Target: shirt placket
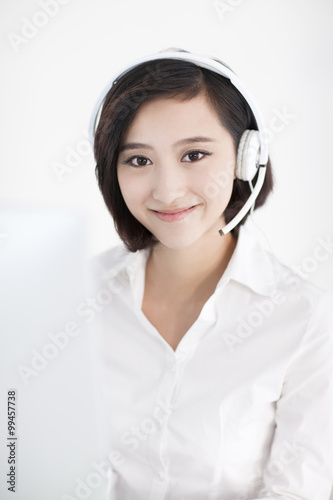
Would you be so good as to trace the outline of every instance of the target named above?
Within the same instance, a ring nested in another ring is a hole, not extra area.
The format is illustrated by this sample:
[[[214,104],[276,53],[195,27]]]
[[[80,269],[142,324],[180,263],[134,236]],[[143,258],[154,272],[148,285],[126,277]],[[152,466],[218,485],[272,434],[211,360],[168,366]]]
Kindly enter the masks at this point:
[[[198,340],[194,338],[180,349],[174,352],[170,349],[166,349],[166,369],[155,399],[155,409],[158,408],[161,416],[160,423],[155,433],[151,435],[148,444],[149,461],[154,475],[148,500],[165,500],[167,493],[169,484],[168,465],[168,427],[169,419],[177,408],[175,402],[178,389],[180,385],[186,364],[197,346]]]
[[[167,344],[161,336],[160,340],[164,343],[165,355],[165,372],[156,393],[153,412],[160,415],[159,423],[151,434],[147,442],[147,456],[153,476],[149,493],[147,500],[165,500],[168,494],[170,482],[168,470],[168,422],[177,408],[175,403],[185,368],[196,349],[202,337],[216,321],[216,293],[208,299],[199,316],[199,317],[179,343],[176,352]],[[150,330],[155,337],[156,331],[143,315],[140,309],[142,299],[144,280],[144,273],[142,267],[135,271],[129,268],[129,274],[132,284],[131,297],[136,306],[138,317],[144,326]]]
[[[154,473],[154,478],[152,482],[150,494],[147,500],[163,500],[167,498],[168,489],[170,482],[168,471],[168,428],[169,420],[177,409],[177,394],[182,382],[183,374],[187,364],[198,347],[200,340],[205,333],[207,333],[215,321],[215,314],[212,315],[215,301],[212,299],[206,309],[189,331],[184,337],[175,351],[166,345],[166,369],[155,399],[155,406],[158,406],[164,414],[161,424],[155,433],[151,435],[148,444],[148,449],[150,465]]]

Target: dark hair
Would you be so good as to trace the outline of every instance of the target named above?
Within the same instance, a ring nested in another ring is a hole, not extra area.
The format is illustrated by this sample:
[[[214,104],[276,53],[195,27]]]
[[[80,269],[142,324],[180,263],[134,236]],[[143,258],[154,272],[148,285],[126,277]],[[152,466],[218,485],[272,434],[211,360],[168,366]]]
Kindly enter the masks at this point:
[[[126,246],[132,252],[153,246],[157,241],[153,234],[136,219],[127,208],[120,190],[117,174],[117,162],[122,138],[142,104],[157,98],[178,98],[182,100],[189,100],[201,94],[206,96],[216,111],[222,124],[232,135],[236,151],[243,132],[247,129],[258,129],[257,124],[251,109],[243,96],[231,83],[228,79],[212,71],[198,66],[190,62],[171,59],[149,61],[136,66],[116,80],[106,96],[95,135],[94,152],[96,163],[95,172],[99,187],[107,207],[113,218],[116,230]],[[251,193],[250,187],[247,181],[235,179],[231,199],[223,214],[227,224],[238,213]],[[273,179],[270,160],[269,159],[264,184],[256,201],[255,208],[262,206],[273,187]],[[239,225],[245,223],[248,213],[231,233],[238,236]],[[257,174],[253,181],[257,180]]]

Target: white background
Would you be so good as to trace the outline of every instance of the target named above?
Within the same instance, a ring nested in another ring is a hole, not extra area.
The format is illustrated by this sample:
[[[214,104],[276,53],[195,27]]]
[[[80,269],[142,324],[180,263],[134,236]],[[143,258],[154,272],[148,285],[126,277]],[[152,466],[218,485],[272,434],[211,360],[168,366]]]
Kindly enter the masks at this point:
[[[143,0],[63,0],[54,16],[37,16],[43,10],[38,1],[16,1],[1,5],[1,55],[3,71],[0,98],[2,112],[1,131],[3,139],[1,151],[1,199],[17,203],[29,203],[73,208],[84,213],[89,226],[90,235],[88,252],[92,255],[114,245],[119,241],[97,186],[94,175],[94,158],[87,145],[87,130],[92,109],[100,92],[122,65],[134,59],[168,47],[177,47],[218,57],[230,65],[246,84],[258,103],[268,128],[277,110],[293,116],[281,131],[271,134],[270,151],[276,181],[275,190],[266,206],[254,213],[273,251],[283,262],[297,267],[313,282],[333,292],[333,254],[322,262],[310,260],[320,238],[333,240],[332,216],[333,212],[332,189],[331,147],[333,106],[332,101],[333,75],[332,66],[333,38],[332,33],[333,3],[329,0],[269,0],[228,0],[224,1],[184,0],[153,1]],[[66,172],[59,181],[54,170],[56,162],[69,166],[66,156],[71,148],[77,149],[82,140],[87,148],[70,172]],[[11,33],[21,36],[27,21],[45,26],[36,29],[28,39],[14,41],[7,36]]]
[[[67,209],[82,214],[88,229],[87,251],[91,256],[120,242],[95,181],[93,155],[87,144],[87,131],[92,110],[101,90],[126,62],[168,47],[178,47],[191,51],[215,56],[230,65],[247,86],[260,107],[268,129],[277,110],[293,116],[280,131],[272,134],[270,149],[275,178],[275,189],[266,205],[253,214],[262,231],[251,226],[264,243],[285,263],[296,267],[314,283],[333,292],[333,248],[323,262],[313,259],[320,240],[333,241],[332,215],[333,211],[332,189],[331,144],[333,135],[332,70],[333,37],[332,33],[333,3],[329,0],[228,0],[216,2],[212,0],[90,0],[49,0],[53,5],[52,14],[45,14],[47,1],[17,0],[1,4],[1,50],[2,72],[0,99],[1,110],[0,193],[2,204],[29,209],[35,207],[41,214],[48,208]],[[87,146],[70,171],[65,173],[60,181],[55,172],[55,165],[60,163],[69,167],[68,152],[78,149],[80,144]],[[52,374],[51,367],[40,383],[47,392]],[[6,228],[0,226],[0,249],[6,240]],[[38,386],[34,386],[31,393],[38,397]],[[67,481],[68,492],[74,483]],[[26,391],[21,397],[29,398]]]

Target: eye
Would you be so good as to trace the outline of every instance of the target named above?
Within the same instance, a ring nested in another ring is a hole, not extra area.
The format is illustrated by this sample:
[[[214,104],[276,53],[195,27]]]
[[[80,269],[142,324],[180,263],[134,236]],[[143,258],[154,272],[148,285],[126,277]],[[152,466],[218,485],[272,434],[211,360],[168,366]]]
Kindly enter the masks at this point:
[[[142,167],[152,163],[149,159],[143,156],[135,155],[136,156],[132,156],[123,162],[124,164],[128,164],[132,166],[138,167]]]
[[[200,160],[206,156],[209,156],[213,154],[213,153],[207,151],[197,150],[193,150],[188,152],[181,158],[186,162],[196,162]],[[186,159],[184,158],[188,157],[188,159]]]

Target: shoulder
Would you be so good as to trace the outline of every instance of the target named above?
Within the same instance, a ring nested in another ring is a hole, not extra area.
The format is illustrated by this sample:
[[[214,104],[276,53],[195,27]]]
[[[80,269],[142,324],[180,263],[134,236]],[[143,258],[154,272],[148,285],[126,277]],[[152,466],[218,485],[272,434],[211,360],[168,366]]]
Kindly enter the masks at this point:
[[[285,305],[274,309],[281,314],[281,309],[291,319],[301,314],[303,319],[314,309],[324,296],[329,300],[329,293],[323,289],[311,282],[311,273],[302,272],[303,268],[292,267],[284,263],[272,250],[268,250],[262,239],[245,226],[240,228],[239,240],[226,272],[226,277],[236,281],[247,287],[247,292],[252,296],[246,299],[251,303],[263,300],[269,300],[273,303]]]
[[[267,257],[270,261],[274,273],[275,279],[276,289],[287,296],[293,297],[306,298],[316,301],[320,300],[323,296],[333,297],[328,291],[312,282],[310,276],[302,272],[299,268],[288,265],[284,263],[275,255],[266,250],[265,251]]]
[[[90,285],[94,290],[102,288],[106,286],[111,287],[112,282],[118,282],[120,279],[123,283],[128,272],[129,264],[135,254],[127,250],[123,244],[119,244],[114,247],[105,250],[95,255],[89,259],[88,264],[89,281]]]
[[[295,322],[306,323],[309,329],[316,325],[322,329],[330,330],[330,336],[333,340],[333,294],[321,287],[315,284],[298,269],[285,264],[278,257],[266,250],[266,254],[271,264],[275,278],[275,288],[273,296],[279,303],[284,304],[284,311],[287,317],[292,318]]]
[[[123,244],[119,244],[114,247],[105,250],[95,255],[89,260],[89,264],[92,269],[97,270],[104,270],[113,268],[117,268],[121,266],[126,265],[126,262],[131,254],[126,248]]]

